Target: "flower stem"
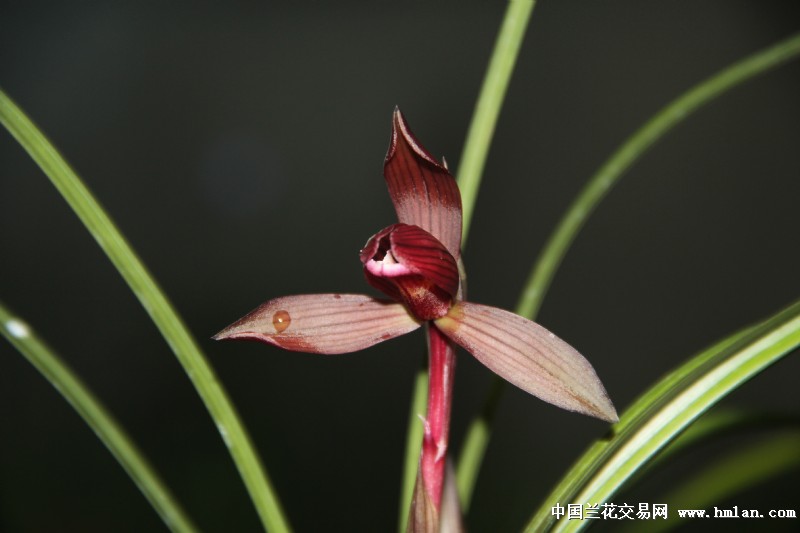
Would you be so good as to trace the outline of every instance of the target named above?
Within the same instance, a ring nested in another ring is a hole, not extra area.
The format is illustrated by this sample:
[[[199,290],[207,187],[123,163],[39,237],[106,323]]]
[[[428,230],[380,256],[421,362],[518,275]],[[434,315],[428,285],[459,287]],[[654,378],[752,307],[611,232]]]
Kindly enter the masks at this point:
[[[420,462],[422,478],[427,492],[436,509],[440,508],[445,473],[446,457],[449,440],[449,432],[455,364],[455,345],[432,324],[428,327],[429,371],[428,402]]]

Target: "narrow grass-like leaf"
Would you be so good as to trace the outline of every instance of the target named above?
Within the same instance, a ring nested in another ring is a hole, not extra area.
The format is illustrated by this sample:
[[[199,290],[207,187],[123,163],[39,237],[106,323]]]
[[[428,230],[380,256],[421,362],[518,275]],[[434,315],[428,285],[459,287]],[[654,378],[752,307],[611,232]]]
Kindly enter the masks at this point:
[[[736,409],[713,409],[700,417],[681,433],[630,478],[626,483],[624,493],[630,494],[640,479],[646,478],[653,471],[659,469],[676,455],[689,452],[700,443],[723,438],[732,434],[748,434],[758,431],[793,431],[800,432],[800,415],[769,413],[750,411],[743,411]],[[653,501],[664,502],[663,497]],[[633,532],[638,528],[630,528]],[[687,507],[692,508],[691,503]]]
[[[556,522],[550,511],[555,503],[606,502],[641,468],[657,453],[698,417],[726,395],[800,345],[800,300],[760,324],[734,335],[699,354],[660,381],[635,402],[622,416],[612,436],[591,446],[548,497],[528,524],[526,531],[576,531],[587,524],[580,521],[563,520]]]
[[[409,511],[414,490],[419,464],[419,459],[423,435],[424,426],[419,417],[426,412],[427,402],[428,376],[427,367],[423,366],[417,373],[412,394],[412,400],[408,420],[408,425],[401,497],[399,512],[399,533],[404,533],[406,529]]]
[[[800,32],[774,45],[744,58],[733,64],[687,91],[658,112],[622,144],[589,180],[570,206],[547,242],[524,287],[517,309],[518,313],[532,320],[537,313],[554,275],[575,237],[598,204],[625,173],[649,148],[698,109],[734,87],[786,62],[797,57],[800,52]]]
[[[470,506],[474,488],[476,484],[481,464],[491,436],[491,429],[498,404],[505,386],[505,381],[498,379],[492,379],[489,385],[490,389],[484,402],[482,412],[471,421],[457,467],[457,481],[462,510],[466,513]]]
[[[775,45],[748,56],[694,87],[679,97],[656,114],[620,146],[590,179],[570,206],[545,245],[524,286],[515,312],[534,321],[555,274],[569,247],[593,210],[632,165],[654,144],[695,111],[725,92],[754,77],[797,57],[800,52],[800,34],[795,34]],[[493,416],[492,404],[497,404],[497,397],[504,387],[503,382],[495,378],[491,403],[487,398],[485,409],[470,423],[458,467],[457,476],[465,510],[471,497],[477,472],[484,457]],[[465,230],[468,226],[469,217],[465,215]]]
[[[795,429],[800,431],[800,416],[796,415],[743,411],[737,410],[715,409],[701,417],[693,423],[654,458],[642,472],[648,472],[651,466],[657,466],[665,462],[670,458],[691,448],[702,442],[731,434],[758,431]]]
[[[170,346],[203,400],[232,456],[265,528],[276,533],[289,530],[279,503],[248,435],[230,399],[192,336],[168,300],[120,232],[88,189],[52,144],[14,102],[0,89],[0,121],[40,167],[78,216],[132,290]]]
[[[181,533],[197,531],[196,527],[137,447],[113,417],[87,387],[50,347],[40,339],[31,327],[0,303],[0,332],[53,386],[73,407],[118,461],[159,515],[170,530]]]
[[[508,4],[476,105],[458,168],[458,183],[462,200],[462,249],[466,241],[485,163],[500,111],[529,21],[535,4],[535,0],[509,0]]]
[[[657,501],[666,503],[669,509],[696,509],[707,508],[724,501],[744,490],[759,485],[788,472],[800,468],[800,432],[796,431],[765,437],[758,442],[732,452],[704,466],[698,471],[693,471],[692,476],[665,495],[657,497]],[[630,527],[628,531],[658,532],[671,530],[686,524],[686,520],[681,520],[673,515],[666,520],[657,520],[647,521],[647,525],[638,524],[639,527]]]
[[[726,500],[733,495],[767,480],[800,468],[800,432],[794,431],[769,436],[756,443],[730,453],[708,465],[659,500],[670,503],[673,508],[689,507],[694,506],[703,507]]]
[[[613,435],[598,441],[591,446],[576,462],[547,499],[549,501],[556,497],[563,499],[574,495],[604,460],[612,454],[615,448],[611,444],[618,444],[624,433],[625,428],[631,426],[634,421],[645,421],[658,408],[658,404],[646,402],[646,398],[665,398],[669,390],[674,389],[694,371],[702,365],[703,361],[702,357],[694,357],[659,381],[623,413],[620,422],[614,426],[614,431]],[[703,353],[714,353],[725,349],[731,346],[745,334],[744,330],[715,344]]]
[[[647,402],[645,398],[666,398],[668,391],[674,389],[694,371],[701,366],[703,360],[700,356],[691,359],[674,371],[670,373],[648,390],[645,394],[623,413],[621,420],[613,429],[617,439],[610,437],[600,440],[590,447],[577,461],[552,493],[548,500],[554,497],[568,497],[575,494],[604,460],[612,454],[614,450],[613,443],[619,443],[626,427],[632,426],[633,421],[644,421],[659,408],[658,404]],[[718,342],[704,353],[715,353],[733,345],[746,332],[740,332]]]

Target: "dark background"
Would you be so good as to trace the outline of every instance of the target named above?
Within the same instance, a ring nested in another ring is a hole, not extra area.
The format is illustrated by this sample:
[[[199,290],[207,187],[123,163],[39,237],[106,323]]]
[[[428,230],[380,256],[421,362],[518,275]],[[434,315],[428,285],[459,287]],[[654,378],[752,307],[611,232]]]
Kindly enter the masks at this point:
[[[381,174],[393,106],[400,105],[423,144],[456,167],[476,97],[505,5],[498,1],[450,1],[437,3],[143,2],[0,2],[0,85],[22,106],[63,152],[118,224],[187,321],[242,414],[297,531],[391,531],[395,526],[409,394],[424,349],[422,334],[407,336],[352,355],[329,357],[294,354],[255,344],[215,344],[209,336],[268,298],[315,292],[372,292],[363,280],[357,252],[369,236],[395,220]],[[589,357],[620,411],[662,374],[713,341],[776,311],[800,296],[797,200],[800,194],[800,64],[795,61],[726,94],[673,131],[636,165],[596,211],[568,254],[538,318]],[[586,179],[631,132],[668,101],[721,68],[800,29],[799,3],[770,1],[661,2],[549,0],[538,4],[497,129],[465,254],[472,300],[510,309],[543,242]],[[0,296],[54,346],[120,419],[205,531],[257,531],[258,520],[211,420],[177,362],[131,293],[52,186],[7,133],[0,133]],[[148,531],[164,526],[90,430],[43,378],[4,341],[0,346],[0,531]],[[468,522],[472,531],[517,531],[576,456],[607,428],[603,423],[553,408],[515,389],[506,391]],[[725,401],[726,405],[797,413],[797,356],[765,372]],[[492,375],[466,354],[461,354],[456,379],[452,450],[457,453],[468,421],[481,403]],[[797,509],[797,471],[727,504]],[[703,460],[676,462],[672,472],[680,478]],[[656,493],[631,491],[628,502],[657,501]],[[709,457],[731,450],[730,444],[704,448]]]

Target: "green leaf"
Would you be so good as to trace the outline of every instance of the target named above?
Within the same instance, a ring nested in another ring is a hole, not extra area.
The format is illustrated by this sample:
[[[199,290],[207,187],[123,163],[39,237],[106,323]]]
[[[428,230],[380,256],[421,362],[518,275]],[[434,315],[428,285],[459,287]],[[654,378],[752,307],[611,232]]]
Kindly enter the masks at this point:
[[[28,324],[13,314],[0,301],[0,332],[53,386],[74,408],[122,466],[168,527],[175,532],[192,532],[198,530],[140,451],[104,406],[75,374],[37,335]],[[9,431],[5,438],[14,437]]]
[[[529,523],[525,531],[575,531],[586,525],[581,521],[555,520],[550,511],[553,505],[580,502],[606,502],[624,486],[633,475],[699,416],[731,392],[800,345],[800,300],[760,324],[727,338],[696,356],[658,382],[642,396],[623,414],[619,423],[613,426],[613,435],[592,445],[548,497]]]
[[[405,532],[415,485],[423,436],[424,425],[418,416],[425,414],[427,405],[428,371],[425,366],[417,372],[415,379],[408,419],[408,426],[403,473],[403,480],[399,513],[399,533]]]
[[[736,450],[707,464],[667,494],[657,497],[657,501],[666,503],[668,510],[709,508],[714,505],[727,500],[746,489],[762,484],[770,480],[800,468],[800,433],[796,429],[791,432],[786,432],[761,438],[757,443]],[[647,521],[647,525],[633,524],[625,531],[641,531],[654,532],[667,531],[685,525],[686,521],[679,518],[673,514],[666,520],[655,520]]]
[[[725,92],[752,78],[796,57],[800,52],[800,34],[795,34],[777,44],[748,56],[694,87],[663,108],[622,144],[589,180],[567,210],[545,245],[524,286],[515,312],[534,321],[556,272],[572,243],[594,209],[631,166],[653,145],[694,112]],[[469,502],[480,465],[484,457],[494,415],[492,405],[496,405],[505,383],[496,379],[492,389],[492,398],[487,400],[483,410],[469,425],[457,473],[460,491],[465,502]]]
[[[14,102],[0,89],[0,121],[40,167],[75,212],[103,250],[139,300],[179,360],[211,415],[238,469],[265,528],[276,532],[289,531],[279,503],[248,435],[233,405],[209,364],[183,322],[168,300],[120,232],[88,189],[52,144]]]
[[[463,227],[462,248],[465,246],[484,168],[500,111],[529,21],[535,4],[535,0],[510,0],[500,29],[475,108],[458,169],[458,183],[462,198]]]
[[[642,472],[648,472],[650,467],[659,465],[665,462],[670,458],[683,452],[703,442],[730,434],[757,430],[796,429],[800,428],[800,416],[724,409],[716,409],[704,415],[694,422],[653,459],[649,465]]]
[[[590,179],[570,206],[547,242],[525,285],[517,307],[518,313],[531,319],[536,316],[557,269],[574,239],[594,209],[631,166],[645,154],[647,150],[693,113],[719,96],[748,80],[797,57],[800,52],[800,32],[772,46],[745,57],[695,86],[671,102],[643,125],[618,148]]]

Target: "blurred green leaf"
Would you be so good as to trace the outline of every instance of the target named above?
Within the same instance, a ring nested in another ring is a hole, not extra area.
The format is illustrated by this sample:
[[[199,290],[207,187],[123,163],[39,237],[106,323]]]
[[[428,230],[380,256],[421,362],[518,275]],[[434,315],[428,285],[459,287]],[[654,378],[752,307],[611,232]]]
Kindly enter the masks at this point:
[[[174,352],[208,409],[244,481],[265,528],[280,533],[289,529],[279,502],[247,433],[230,399],[191,334],[168,300],[120,232],[88,189],[52,144],[14,102],[0,89],[0,121],[40,167],[90,232],[137,297]]]
[[[659,502],[664,502],[672,513],[666,520],[649,520],[645,523],[632,523],[629,531],[661,532],[671,530],[686,524],[686,520],[678,517],[674,511],[678,509],[707,509],[745,490],[762,484],[774,478],[800,468],[800,431],[795,431],[766,436],[756,443],[736,450],[704,466],[670,492],[657,498]]]
[[[694,112],[725,92],[754,77],[797,57],[800,52],[800,34],[795,34],[777,44],[746,57],[687,91],[656,114],[620,146],[589,180],[567,210],[545,245],[525,284],[516,309],[517,313],[532,320],[536,317],[555,274],[570,246],[594,209],[631,166],[654,144]],[[505,385],[503,381],[495,378],[490,393],[480,414],[473,419],[468,429],[457,470],[460,492],[467,508],[488,443],[497,399]]]
[[[553,505],[580,502],[606,502],[624,486],[635,473],[699,416],[728,394],[800,345],[800,300],[760,324],[733,335],[699,354],[668,375],[646,392],[622,415],[619,423],[613,426],[613,434],[590,447],[551,493],[528,524],[526,531],[577,531],[587,524],[583,521],[556,520],[550,511]]]
[[[185,533],[198,530],[141,452],[105,407],[92,393],[89,389],[46,343],[41,340],[31,327],[0,303],[0,332],[53,386],[72,406],[114,456],[160,516],[171,531]],[[12,432],[7,432],[6,438],[12,437]]]

